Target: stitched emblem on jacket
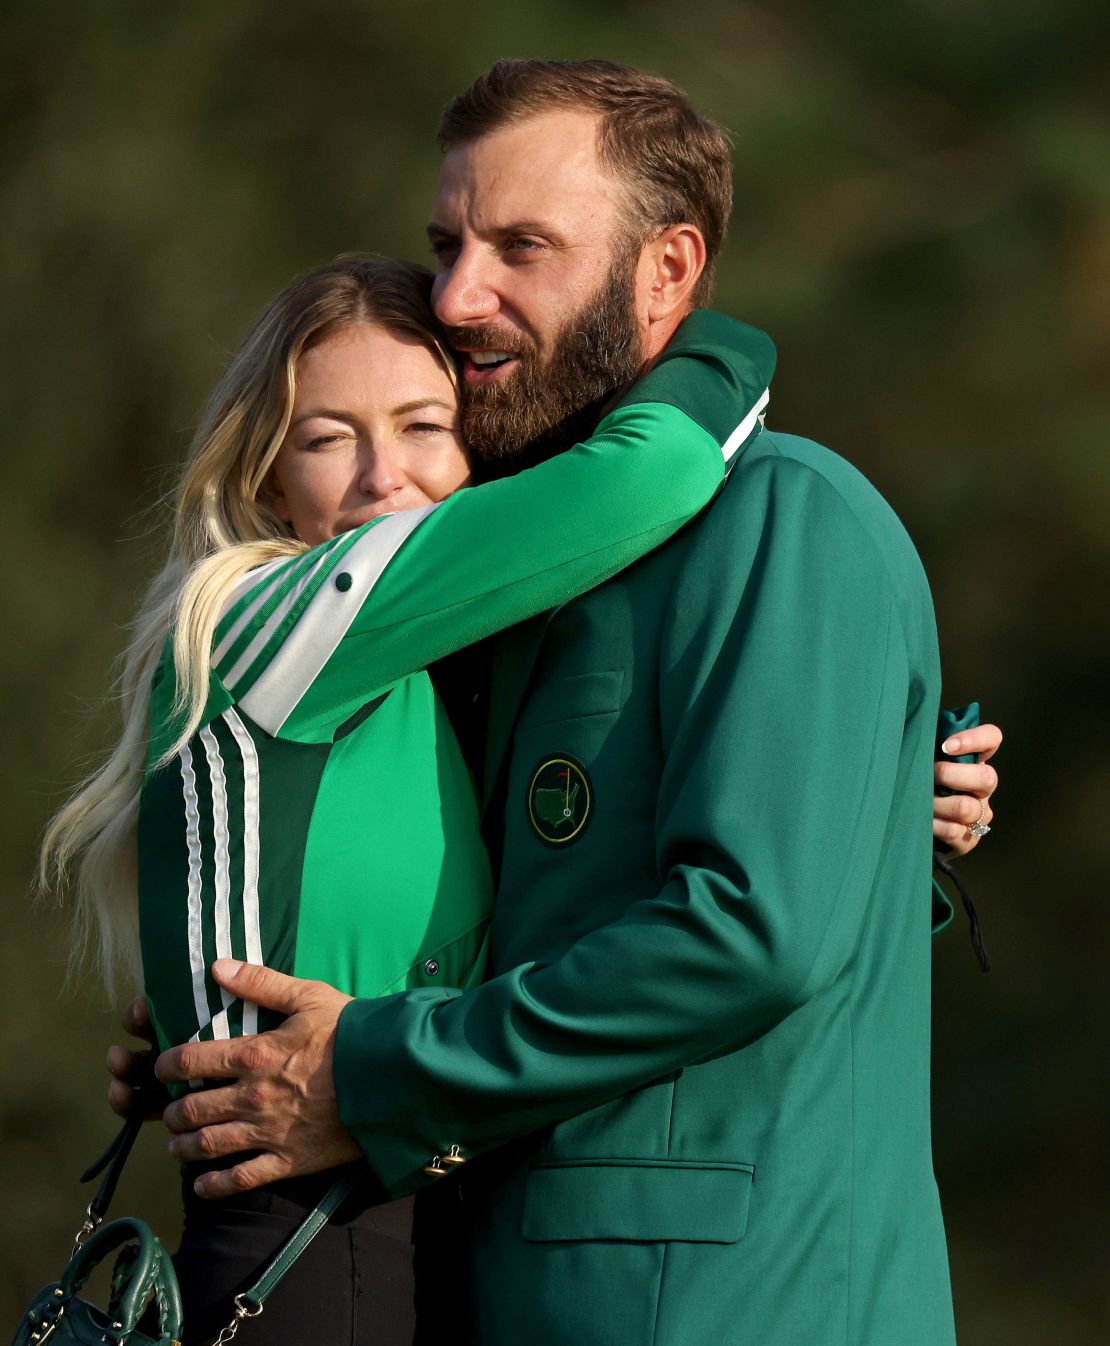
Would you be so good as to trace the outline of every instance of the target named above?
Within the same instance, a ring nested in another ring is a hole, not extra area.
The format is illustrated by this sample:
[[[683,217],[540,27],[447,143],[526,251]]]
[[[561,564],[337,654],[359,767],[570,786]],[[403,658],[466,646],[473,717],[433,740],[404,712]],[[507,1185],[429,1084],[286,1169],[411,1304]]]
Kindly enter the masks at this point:
[[[585,828],[592,811],[592,788],[587,772],[581,764],[568,756],[553,756],[543,760],[533,772],[527,793],[527,808],[529,821],[536,835],[548,845],[560,846],[576,840]]]

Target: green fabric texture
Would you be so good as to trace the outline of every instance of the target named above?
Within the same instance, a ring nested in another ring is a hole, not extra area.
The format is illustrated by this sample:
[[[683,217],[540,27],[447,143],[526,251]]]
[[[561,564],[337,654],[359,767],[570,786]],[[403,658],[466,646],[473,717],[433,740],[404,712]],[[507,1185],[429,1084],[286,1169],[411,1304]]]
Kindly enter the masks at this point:
[[[556,1242],[596,1239],[675,1240],[733,1244],[744,1236],[753,1175],[750,1165],[657,1164],[612,1162],[586,1164],[554,1163],[536,1165],[529,1174],[520,1232],[527,1241]]]
[[[584,592],[667,539],[708,501],[721,482],[724,465],[719,443],[679,411],[662,403],[623,408],[608,416],[591,439],[551,461],[510,478],[456,494],[437,508],[403,546],[404,564],[389,567],[352,624],[326,683],[314,683],[281,730],[287,737],[312,738],[355,709],[369,687],[379,687],[412,666],[424,666],[464,646]],[[575,499],[575,505],[553,510],[553,502]],[[667,447],[659,458],[648,448],[658,442]],[[630,468],[636,456],[644,467],[637,473]],[[542,510],[546,521],[541,529],[534,522]]]
[[[312,813],[301,880],[294,974],[323,980],[354,995],[374,997],[412,985],[461,984],[474,964],[484,936],[492,888],[488,859],[480,837],[476,801],[457,743],[428,677],[421,673],[399,683],[376,713],[332,748]],[[414,726],[431,726],[432,734],[414,742]],[[372,858],[366,855],[368,834],[377,841]],[[439,965],[430,977],[423,965],[431,958]],[[420,894],[420,901],[399,901],[406,893]]]
[[[231,645],[224,660],[230,665],[242,656],[251,642],[258,627],[272,616],[302,578],[306,578],[320,560],[324,561],[290,615],[289,626],[294,622],[325,580],[333,573],[338,563],[356,539],[354,533],[349,533],[320,545],[287,562],[263,582],[261,587],[265,592],[264,602],[255,615],[255,620],[240,631]],[[217,643],[231,630],[240,615],[250,603],[253,594],[249,591],[231,607],[218,625],[215,638]],[[265,651],[259,654],[256,665],[259,669],[269,663],[280,648],[280,628]],[[244,691],[253,680],[249,671],[244,677]]]
[[[698,310],[679,328],[662,357],[639,381],[618,407],[654,400],[672,406],[695,421],[723,446],[738,425],[737,408],[751,408],[770,382],[776,361],[776,349],[767,334],[712,310]]]
[[[930,797],[940,675],[931,600],[917,556],[894,514],[855,470],[816,444],[766,430],[751,440],[715,503],[677,539],[585,598],[503,637],[498,651],[486,788],[489,828],[504,849],[485,985],[464,994],[424,990],[348,1005],[340,1020],[334,1071],[342,1119],[394,1194],[425,1187],[428,1157],[460,1146],[464,1197],[466,1312],[454,1339],[490,1346],[562,1346],[573,1340],[656,1346],[726,1343],[942,1346],[953,1339],[946,1255],[929,1138]],[[594,816],[572,845],[546,846],[527,821],[527,791],[538,762],[560,754],[579,762],[591,781]],[[740,1171],[707,1199],[706,1168]],[[699,1202],[720,1242],[697,1241]]]
[[[723,442],[657,391],[650,401],[629,400],[570,452],[513,478],[459,493],[438,507],[377,521],[261,571],[234,598],[218,627],[205,723],[178,757],[146,776],[139,819],[140,927],[146,989],[162,1044],[265,1029],[274,1019],[226,998],[208,972],[216,956],[233,956],[330,983],[367,999],[412,988],[472,985],[483,964],[493,883],[478,829],[478,804],[456,740],[423,666],[446,653],[581,594],[670,537],[710,499],[724,478]],[[742,417],[767,386],[775,357],[768,339],[737,324],[695,315],[684,343],[660,362],[673,370],[672,390],[708,369],[721,394],[742,385],[752,398],[735,406]],[[168,646],[152,690],[151,763],[173,738],[174,669]]]

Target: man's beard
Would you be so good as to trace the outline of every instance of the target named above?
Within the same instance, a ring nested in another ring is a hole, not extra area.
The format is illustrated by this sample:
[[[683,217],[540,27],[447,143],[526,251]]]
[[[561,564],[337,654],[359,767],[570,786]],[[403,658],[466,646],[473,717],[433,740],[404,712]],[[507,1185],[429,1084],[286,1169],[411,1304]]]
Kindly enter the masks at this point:
[[[548,455],[590,432],[600,404],[637,377],[643,361],[643,338],[634,310],[632,281],[638,253],[618,259],[597,294],[572,315],[555,336],[549,358],[542,363],[533,341],[519,334],[506,332],[492,324],[484,327],[449,329],[452,342],[469,347],[505,351],[518,357],[518,367],[507,379],[468,386],[464,394],[462,422],[464,440],[472,453],[495,469],[510,469]]]

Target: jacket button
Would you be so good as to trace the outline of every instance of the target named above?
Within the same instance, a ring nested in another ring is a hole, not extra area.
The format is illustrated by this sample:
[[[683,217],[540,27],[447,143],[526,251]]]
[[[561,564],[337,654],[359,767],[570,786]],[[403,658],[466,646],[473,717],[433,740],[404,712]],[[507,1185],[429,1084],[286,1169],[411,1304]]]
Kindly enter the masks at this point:
[[[341,592],[346,592],[350,590],[353,582],[351,575],[347,572],[342,572],[335,577],[335,588]]]
[[[445,1176],[449,1170],[441,1166],[441,1157],[435,1154],[429,1164],[424,1166],[423,1172],[431,1176]]]
[[[448,1154],[441,1159],[441,1164],[448,1165],[453,1167],[466,1163],[466,1159],[460,1154],[458,1145],[452,1145]]]
[[[424,965],[424,971],[427,976],[436,976],[439,972],[440,966],[437,960],[433,959],[428,959]]]

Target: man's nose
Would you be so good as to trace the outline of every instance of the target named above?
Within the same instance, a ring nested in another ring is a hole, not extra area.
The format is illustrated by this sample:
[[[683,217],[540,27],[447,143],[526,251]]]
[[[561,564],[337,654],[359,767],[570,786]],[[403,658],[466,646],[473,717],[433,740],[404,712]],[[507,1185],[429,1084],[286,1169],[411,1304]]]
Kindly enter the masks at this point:
[[[407,477],[395,454],[386,442],[367,444],[362,452],[359,475],[359,486],[362,493],[377,499],[383,499],[403,489],[407,482]]]
[[[437,316],[446,326],[455,327],[487,322],[497,314],[500,305],[492,274],[494,262],[480,246],[463,247],[451,265],[440,270],[433,285],[433,304]]]

